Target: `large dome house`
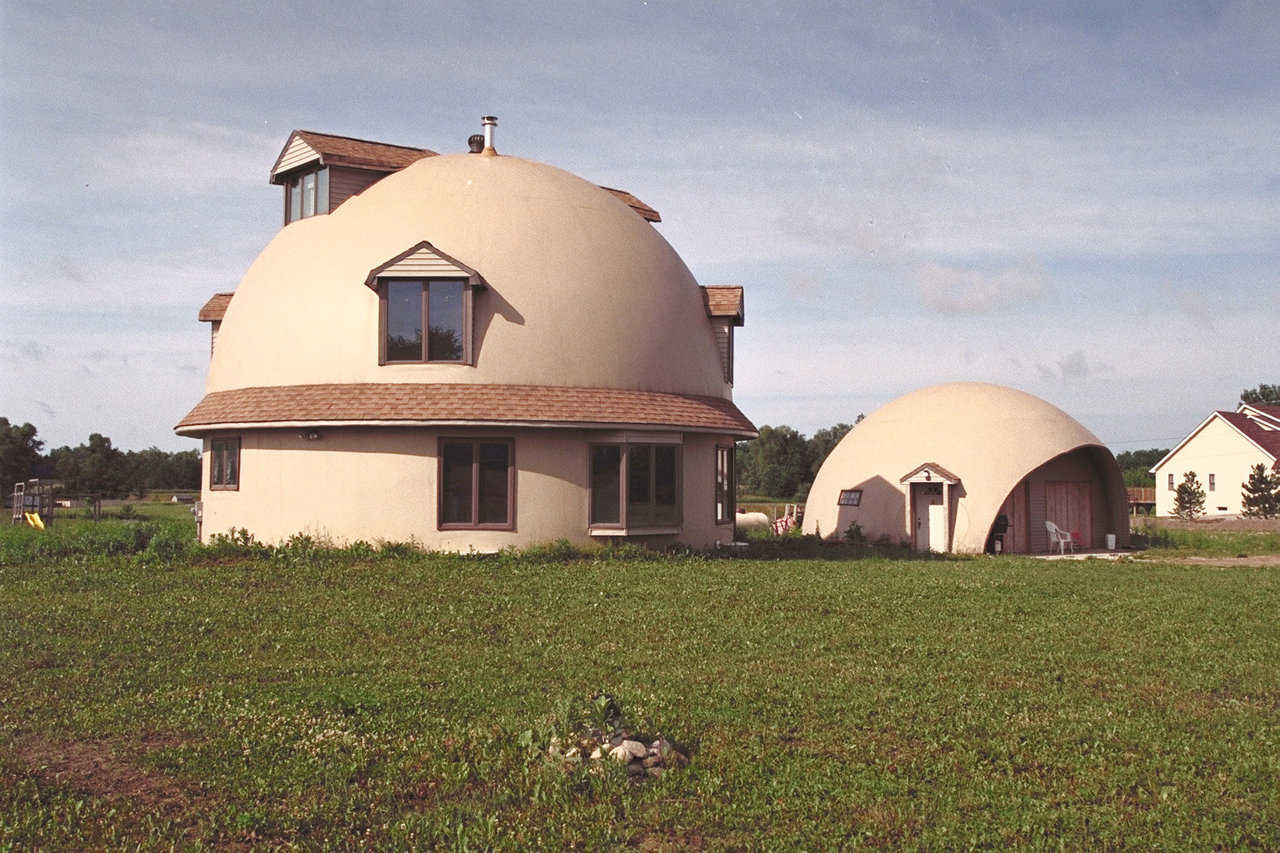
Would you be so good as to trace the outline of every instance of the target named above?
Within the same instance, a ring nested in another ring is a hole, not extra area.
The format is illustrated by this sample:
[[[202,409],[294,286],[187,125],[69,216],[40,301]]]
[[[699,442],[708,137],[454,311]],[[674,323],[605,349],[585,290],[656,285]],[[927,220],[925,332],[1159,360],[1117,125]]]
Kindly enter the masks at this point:
[[[598,186],[552,166],[495,153],[490,118],[483,137],[471,137],[471,153],[448,154],[295,130],[274,166],[270,180],[284,187],[284,226],[251,266],[233,294],[218,294],[200,312],[214,332],[205,396],[175,429],[203,441],[202,536],[242,527],[268,543],[301,532],[335,541],[413,541],[431,549],[487,551],[562,538],[582,544],[618,537],[702,547],[733,539],[733,443],[756,432],[732,401],[733,329],[743,323],[742,289],[735,286],[701,287],[654,226],[659,214],[628,193]]]

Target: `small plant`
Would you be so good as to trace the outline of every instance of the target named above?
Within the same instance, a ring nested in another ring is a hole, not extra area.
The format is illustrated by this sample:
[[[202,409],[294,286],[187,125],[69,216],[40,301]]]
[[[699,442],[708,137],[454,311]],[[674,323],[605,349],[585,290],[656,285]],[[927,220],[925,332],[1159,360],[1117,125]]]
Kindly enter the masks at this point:
[[[1280,472],[1268,473],[1264,464],[1260,463],[1253,466],[1248,479],[1242,485],[1243,516],[1270,519],[1280,515]]]
[[[850,544],[857,546],[861,546],[867,544],[867,539],[861,527],[856,521],[852,521],[846,529],[844,533],[845,540]]]
[[[1174,513],[1177,517],[1187,520],[1192,520],[1204,514],[1206,494],[1194,471],[1188,471],[1176,489]]]

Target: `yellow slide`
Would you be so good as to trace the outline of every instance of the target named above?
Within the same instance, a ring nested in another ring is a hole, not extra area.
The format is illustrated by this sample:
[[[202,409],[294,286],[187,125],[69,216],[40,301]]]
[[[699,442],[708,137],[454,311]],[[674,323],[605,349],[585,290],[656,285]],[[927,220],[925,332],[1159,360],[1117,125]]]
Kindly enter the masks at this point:
[[[26,512],[25,515],[27,523],[34,528],[41,530],[45,530],[45,525],[38,512]]]

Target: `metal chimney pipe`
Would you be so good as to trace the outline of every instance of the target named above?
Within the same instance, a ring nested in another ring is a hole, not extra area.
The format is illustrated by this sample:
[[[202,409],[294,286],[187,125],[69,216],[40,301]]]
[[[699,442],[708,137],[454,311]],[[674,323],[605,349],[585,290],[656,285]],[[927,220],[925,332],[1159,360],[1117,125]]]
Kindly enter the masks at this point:
[[[493,146],[493,130],[497,126],[498,121],[496,116],[482,116],[482,122],[484,137],[484,153],[490,153],[497,154]]]

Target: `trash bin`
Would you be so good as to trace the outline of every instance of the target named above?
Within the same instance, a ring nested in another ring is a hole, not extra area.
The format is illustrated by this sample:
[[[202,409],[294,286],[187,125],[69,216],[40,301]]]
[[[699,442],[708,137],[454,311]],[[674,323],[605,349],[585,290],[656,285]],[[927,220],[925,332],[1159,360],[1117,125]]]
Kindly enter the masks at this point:
[[[1106,536],[1106,546],[1109,551],[1114,551],[1116,548],[1116,534],[1112,533],[1108,533]]]

